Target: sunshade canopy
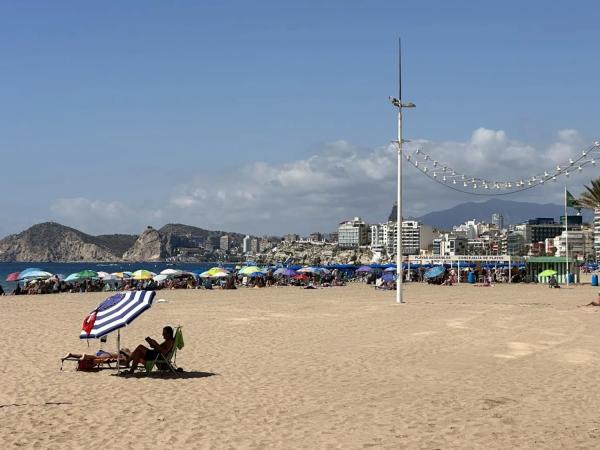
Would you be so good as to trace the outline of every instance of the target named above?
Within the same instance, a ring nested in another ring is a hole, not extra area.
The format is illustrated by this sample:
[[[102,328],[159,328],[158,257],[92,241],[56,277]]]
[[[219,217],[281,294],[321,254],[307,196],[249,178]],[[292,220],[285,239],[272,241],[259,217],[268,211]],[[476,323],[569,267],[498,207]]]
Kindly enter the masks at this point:
[[[135,291],[115,294],[104,301],[86,318],[86,323],[88,320],[93,321],[88,333],[82,329],[79,339],[99,338],[129,324],[146,310],[151,307],[153,299],[155,295],[155,291]]]

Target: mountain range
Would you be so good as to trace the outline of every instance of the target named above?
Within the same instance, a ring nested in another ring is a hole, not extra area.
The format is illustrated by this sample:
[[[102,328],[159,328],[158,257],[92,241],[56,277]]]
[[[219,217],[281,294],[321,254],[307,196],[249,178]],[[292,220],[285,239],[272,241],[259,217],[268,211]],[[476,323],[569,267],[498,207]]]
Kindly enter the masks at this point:
[[[564,205],[549,203],[544,204],[496,199],[491,199],[484,202],[472,202],[462,203],[446,210],[432,212],[416,218],[421,222],[439,229],[452,229],[452,227],[473,219],[483,222],[491,222],[492,214],[499,213],[504,216],[504,225],[518,224],[530,219],[540,217],[551,217],[558,221],[559,217],[564,215]],[[592,222],[593,213],[589,210],[582,210],[583,222]],[[577,214],[574,210],[569,208],[568,215]],[[391,215],[395,221],[395,206]]]
[[[240,243],[244,235],[237,233],[230,233],[222,231],[213,231],[181,224],[168,224],[159,229],[149,227],[139,235],[126,235],[118,234],[93,236],[55,222],[48,222],[34,225],[21,233],[10,235],[0,240],[0,262],[22,261],[27,262],[77,262],[160,261],[175,256],[175,248],[198,248],[199,244],[209,242],[218,245],[219,238],[227,234],[234,241]]]

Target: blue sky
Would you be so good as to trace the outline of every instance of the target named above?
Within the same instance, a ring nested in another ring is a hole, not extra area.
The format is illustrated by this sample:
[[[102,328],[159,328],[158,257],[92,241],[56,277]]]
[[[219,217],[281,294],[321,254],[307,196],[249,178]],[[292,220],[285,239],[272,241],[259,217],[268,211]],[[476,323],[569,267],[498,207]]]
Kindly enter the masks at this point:
[[[371,221],[384,220],[394,200],[393,172],[358,183],[338,159],[372,162],[395,134],[395,115],[386,98],[397,90],[397,38],[402,35],[404,50],[404,97],[417,103],[417,109],[406,112],[405,135],[440,145],[472,143],[475,129],[503,130],[513,144],[535,148],[543,162],[556,147],[560,130],[575,130],[578,136],[563,149],[566,155],[599,137],[599,6],[592,2],[348,2],[115,2],[71,2],[5,2],[0,5],[0,149],[2,156],[0,236],[20,230],[36,222],[53,219],[91,233],[138,232],[144,225],[183,222],[203,227],[257,233],[329,231],[345,218],[359,214]],[[406,213],[416,215],[474,198],[423,186],[424,181],[408,173]],[[522,200],[554,201],[558,191],[538,190]],[[326,160],[334,175],[333,183],[312,167]],[[572,182],[576,193],[591,175]],[[510,173],[515,164],[509,162],[497,171]]]

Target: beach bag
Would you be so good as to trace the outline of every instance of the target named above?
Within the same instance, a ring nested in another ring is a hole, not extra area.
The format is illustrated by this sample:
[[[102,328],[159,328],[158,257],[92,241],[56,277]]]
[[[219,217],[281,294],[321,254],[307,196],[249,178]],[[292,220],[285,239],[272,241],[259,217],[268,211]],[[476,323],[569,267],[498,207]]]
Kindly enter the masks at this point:
[[[90,371],[94,369],[95,367],[95,361],[92,359],[79,359],[77,367],[77,371]]]

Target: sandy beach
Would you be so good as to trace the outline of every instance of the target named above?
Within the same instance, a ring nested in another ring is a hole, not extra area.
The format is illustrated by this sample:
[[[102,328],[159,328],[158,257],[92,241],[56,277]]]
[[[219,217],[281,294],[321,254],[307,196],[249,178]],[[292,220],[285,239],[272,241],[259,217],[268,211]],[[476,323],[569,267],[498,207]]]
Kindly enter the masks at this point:
[[[598,289],[587,286],[553,290],[535,285],[498,285],[494,287],[409,285],[406,289],[407,305],[395,305],[393,292],[377,292],[357,283],[346,287],[305,290],[297,288],[242,289],[234,291],[160,291],[156,296],[170,301],[158,303],[122,332],[123,345],[132,348],[148,335],[159,337],[163,324],[182,324],[186,345],[177,358],[186,372],[180,376],[117,377],[111,369],[93,373],[75,372],[72,364],[59,371],[61,356],[70,351],[96,351],[99,342],[79,342],[78,335],[83,315],[96,306],[107,294],[74,294],[0,298],[0,320],[4,338],[0,408],[0,440],[4,447],[45,448],[165,448],[424,448],[598,448],[600,444],[600,389],[597,382],[600,359],[600,308],[577,307],[596,298]],[[105,349],[114,349],[115,341],[111,335]]]

